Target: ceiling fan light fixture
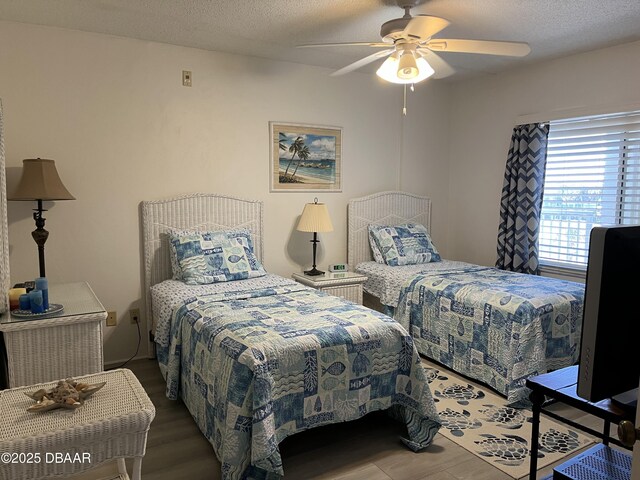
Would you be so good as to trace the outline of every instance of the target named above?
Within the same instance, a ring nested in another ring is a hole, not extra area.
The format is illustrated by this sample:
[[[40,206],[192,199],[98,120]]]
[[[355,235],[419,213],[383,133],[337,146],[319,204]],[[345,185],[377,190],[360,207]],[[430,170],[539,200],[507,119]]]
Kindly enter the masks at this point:
[[[395,52],[386,59],[381,65],[376,72],[376,76],[377,75],[384,80],[394,83],[396,83],[397,79],[397,70],[399,61],[398,58],[399,56],[397,52]]]
[[[416,59],[416,64],[419,70],[418,74],[411,83],[416,83],[425,80],[435,74],[435,71],[427,61],[424,57],[420,57]]]
[[[355,42],[300,45],[304,47],[333,46],[365,46],[386,49],[360,59],[332,73],[332,76],[342,75],[363,67],[379,59],[389,56],[375,73],[387,82],[399,84],[415,84],[435,74],[430,64],[423,58],[425,54],[438,70],[438,79],[454,74],[455,70],[442,59],[436,52],[446,53],[451,52],[516,57],[526,56],[531,50],[528,44],[520,42],[461,39],[432,38],[451,23],[444,18],[422,14],[411,16],[411,9],[416,6],[425,2],[425,0],[396,0],[397,5],[402,8],[405,14],[400,18],[392,19],[382,24],[380,31],[382,42]]]
[[[399,58],[397,73],[397,77],[404,80],[408,80],[413,79],[418,76],[419,70],[417,65],[416,60],[412,52],[406,52]]]
[[[418,83],[432,76],[436,72],[421,55],[414,59],[417,70],[417,75],[408,79],[401,78],[399,75],[399,68],[401,61],[397,52],[388,57],[382,64],[376,73],[382,79],[389,82],[399,84],[409,84]]]

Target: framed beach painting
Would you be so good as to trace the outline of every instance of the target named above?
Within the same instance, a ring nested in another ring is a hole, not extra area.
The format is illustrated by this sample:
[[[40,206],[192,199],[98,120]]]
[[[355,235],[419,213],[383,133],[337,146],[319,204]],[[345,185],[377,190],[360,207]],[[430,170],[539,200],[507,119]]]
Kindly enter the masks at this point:
[[[270,186],[272,192],[283,191],[319,191],[340,192],[342,187],[341,162],[342,136],[342,129],[338,127],[270,122],[271,153],[270,158]]]

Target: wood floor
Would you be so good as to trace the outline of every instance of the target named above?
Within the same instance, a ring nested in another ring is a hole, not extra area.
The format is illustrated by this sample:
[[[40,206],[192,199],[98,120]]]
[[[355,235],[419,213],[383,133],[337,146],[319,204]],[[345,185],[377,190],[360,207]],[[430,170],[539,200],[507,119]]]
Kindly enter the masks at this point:
[[[318,428],[297,434],[285,440],[281,445],[286,480],[332,479],[349,480],[510,480],[509,476],[439,434],[431,446],[420,453],[414,453],[401,444],[397,437],[406,433],[401,424],[393,421],[382,413],[373,413],[358,421]],[[149,432],[146,455],[142,465],[143,480],[174,480],[178,479],[201,480],[220,480],[220,466],[211,446],[201,433],[184,405],[167,399],[164,394],[165,386],[156,362],[152,360],[137,360],[127,365],[138,377],[156,408],[156,415]],[[551,407],[569,418],[599,429],[600,421],[571,408],[559,404]],[[116,465],[107,465],[80,476],[73,476],[74,480],[99,478],[114,470]],[[539,471],[538,478],[544,478],[552,472],[552,466]]]

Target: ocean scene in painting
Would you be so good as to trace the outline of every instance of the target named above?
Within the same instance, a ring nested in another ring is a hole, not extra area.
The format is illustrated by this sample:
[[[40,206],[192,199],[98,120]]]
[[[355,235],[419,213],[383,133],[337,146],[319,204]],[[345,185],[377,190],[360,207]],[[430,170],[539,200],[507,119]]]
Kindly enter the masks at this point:
[[[333,184],[336,180],[336,137],[327,135],[304,134],[285,132],[279,132],[279,183],[326,184]]]

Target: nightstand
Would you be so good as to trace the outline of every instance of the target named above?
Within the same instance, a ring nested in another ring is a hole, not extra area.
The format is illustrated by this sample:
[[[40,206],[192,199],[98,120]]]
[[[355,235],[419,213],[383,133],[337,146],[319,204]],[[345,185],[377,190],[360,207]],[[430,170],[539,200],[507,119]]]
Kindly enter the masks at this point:
[[[366,276],[353,272],[345,272],[335,273],[327,272],[323,275],[313,276],[309,276],[302,273],[294,273],[293,278],[298,282],[316,289],[324,291],[332,295],[338,296],[355,303],[362,304],[363,290],[363,283],[367,280]]]
[[[61,379],[81,375],[100,372],[104,370],[102,324],[108,314],[86,281],[81,283],[53,284],[49,286],[49,302],[63,305],[63,311],[43,318],[17,318],[6,311],[0,318],[0,330],[3,334],[7,355],[9,387],[14,387]]]

